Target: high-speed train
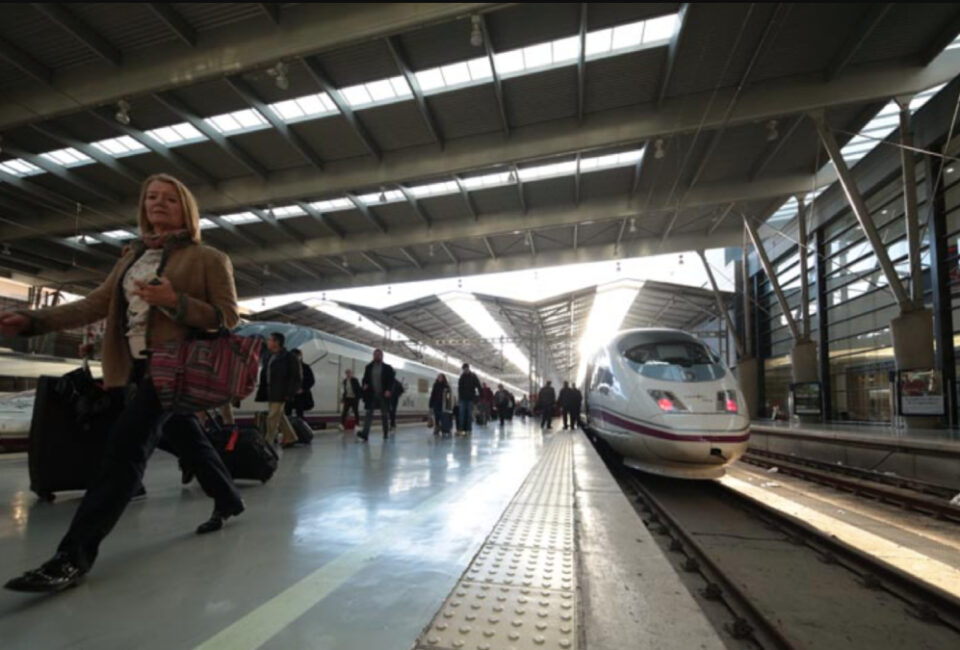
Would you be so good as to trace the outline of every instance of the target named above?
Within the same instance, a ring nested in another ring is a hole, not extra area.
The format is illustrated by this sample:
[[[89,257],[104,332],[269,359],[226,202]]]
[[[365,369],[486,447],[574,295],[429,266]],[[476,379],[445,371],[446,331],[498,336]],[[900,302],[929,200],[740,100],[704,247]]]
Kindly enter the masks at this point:
[[[623,458],[626,465],[645,472],[679,478],[696,479],[718,478],[746,449],[749,437],[749,419],[745,403],[736,378],[706,345],[690,334],[674,329],[634,329],[620,332],[599,349],[590,360],[585,378],[586,424],[588,431],[602,439]]]

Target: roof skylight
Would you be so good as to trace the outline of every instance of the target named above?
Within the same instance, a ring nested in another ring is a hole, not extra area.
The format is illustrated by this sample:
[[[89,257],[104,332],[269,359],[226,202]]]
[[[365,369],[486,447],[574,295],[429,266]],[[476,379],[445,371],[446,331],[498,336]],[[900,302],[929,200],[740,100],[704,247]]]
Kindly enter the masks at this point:
[[[19,177],[24,177],[43,173],[43,170],[29,162],[18,158],[0,162],[0,168],[7,173]]]
[[[282,219],[301,216],[303,216],[307,213],[297,205],[288,205],[274,208],[269,212],[277,219]]]
[[[92,146],[96,147],[106,153],[115,157],[122,157],[146,152],[148,149],[134,138],[127,136],[122,136],[103,140],[92,143]]]
[[[162,144],[168,146],[173,146],[206,140],[206,137],[201,133],[192,125],[186,122],[185,122],[146,131],[146,135],[150,136]]]
[[[260,218],[251,212],[245,211],[246,212],[241,212],[223,215],[219,217],[223,221],[232,225],[238,225],[261,222]]]
[[[73,167],[93,163],[94,160],[76,149],[72,148],[66,148],[41,154],[41,156],[51,161],[66,167]]]
[[[322,213],[355,208],[354,204],[348,199],[344,198],[334,198],[336,199],[318,201],[310,203],[309,205],[316,210]]]
[[[339,89],[340,94],[352,108],[359,108],[379,103],[402,99],[412,98],[412,92],[404,77],[398,76],[392,78],[379,80]]]
[[[102,233],[103,236],[119,240],[127,240],[132,239],[138,236],[132,232],[128,230],[118,229],[120,230],[116,230],[106,231]]]
[[[219,132],[226,135],[268,127],[266,119],[257,111],[253,109],[244,109],[229,113],[212,116],[205,119],[207,123]]]
[[[523,372],[529,372],[529,361],[527,357],[514,342],[500,340],[509,338],[507,334],[482,303],[477,300],[472,294],[464,292],[451,292],[438,295],[443,302],[455,312],[482,337],[488,340],[491,346],[496,348],[502,346],[504,357]]]

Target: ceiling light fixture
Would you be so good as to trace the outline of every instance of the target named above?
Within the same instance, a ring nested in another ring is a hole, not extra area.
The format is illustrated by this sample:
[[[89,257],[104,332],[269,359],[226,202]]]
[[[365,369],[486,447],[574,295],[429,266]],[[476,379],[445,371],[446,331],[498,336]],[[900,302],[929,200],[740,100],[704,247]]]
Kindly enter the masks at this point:
[[[511,169],[509,174],[508,179],[511,182],[517,182],[517,176],[516,171]]]
[[[632,233],[636,233],[637,231],[636,219],[635,218],[631,218],[629,222],[629,232]]]
[[[386,202],[385,187],[381,186],[379,195],[378,199],[380,203],[382,203]]]
[[[481,47],[484,41],[483,32],[481,27],[482,19],[480,15],[471,15],[472,29],[470,39],[470,44],[474,47]]]
[[[766,126],[767,132],[766,139],[769,143],[779,139],[778,124],[777,120],[770,120],[766,122]]]
[[[277,87],[281,90],[287,90],[289,87],[289,80],[287,75],[288,67],[284,62],[280,61],[274,66],[266,70],[268,76],[272,77]]]
[[[342,265],[344,268],[348,268],[349,267],[349,263],[347,258],[345,257],[347,256],[343,256],[342,259]]]
[[[131,120],[129,112],[130,112],[131,106],[128,100],[122,99],[117,102],[117,111],[114,117],[117,122],[125,126],[130,124]]]
[[[684,265],[684,259],[683,254],[679,254],[679,258],[678,263],[680,265]]]
[[[665,155],[664,144],[664,140],[661,138],[657,138],[654,143],[655,147],[654,156],[655,159],[663,159]]]

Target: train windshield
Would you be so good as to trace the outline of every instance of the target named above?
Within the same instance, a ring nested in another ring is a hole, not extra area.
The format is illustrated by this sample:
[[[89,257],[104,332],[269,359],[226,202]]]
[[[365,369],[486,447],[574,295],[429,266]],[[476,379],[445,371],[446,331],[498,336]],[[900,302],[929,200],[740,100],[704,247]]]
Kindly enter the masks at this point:
[[[720,361],[703,345],[694,341],[683,340],[644,343],[628,347],[623,354],[643,377],[665,381],[684,382],[698,382],[718,380],[724,376],[726,371]]]

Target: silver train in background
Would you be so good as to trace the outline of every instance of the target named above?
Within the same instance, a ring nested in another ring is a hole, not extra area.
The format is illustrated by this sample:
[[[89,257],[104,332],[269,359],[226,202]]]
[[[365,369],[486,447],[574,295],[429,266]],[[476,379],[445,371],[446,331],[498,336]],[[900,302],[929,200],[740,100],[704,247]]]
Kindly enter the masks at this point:
[[[618,333],[595,353],[588,364],[583,392],[586,398],[585,418],[587,431],[600,438],[622,457],[626,465],[645,472],[684,479],[708,479],[722,477],[726,467],[746,452],[749,436],[749,418],[737,379],[706,345],[690,334],[673,329],[633,329]]]

